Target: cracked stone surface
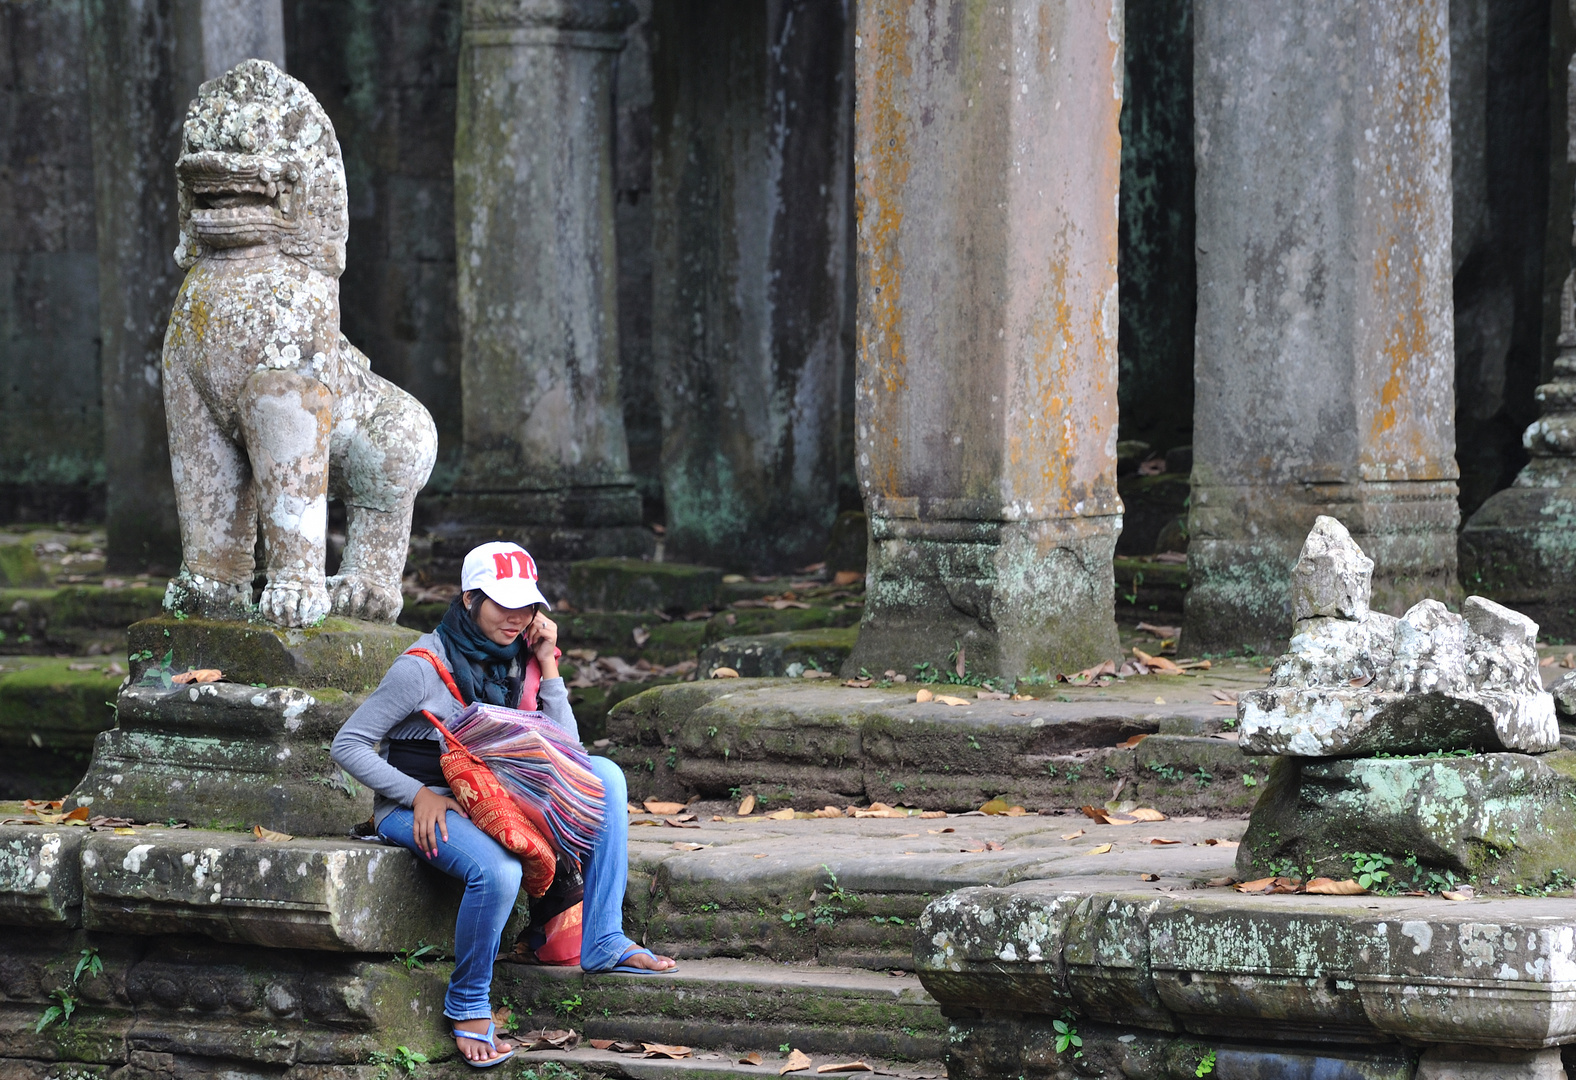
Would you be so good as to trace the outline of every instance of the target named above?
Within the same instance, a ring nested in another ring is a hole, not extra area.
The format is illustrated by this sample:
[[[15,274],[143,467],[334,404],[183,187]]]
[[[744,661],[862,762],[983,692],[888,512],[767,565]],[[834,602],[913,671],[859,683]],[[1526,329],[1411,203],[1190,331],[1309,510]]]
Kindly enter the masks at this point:
[[[1459,750],[1548,752],[1560,744],[1553,699],[1542,687],[1536,643],[1537,625],[1527,617],[1483,597],[1468,597],[1459,616],[1436,600],[1421,600],[1398,619],[1369,609],[1372,564],[1337,520],[1320,516],[1293,574],[1294,611],[1299,615],[1288,652],[1275,663],[1269,688],[1242,695],[1239,706],[1243,752],[1312,758]]]

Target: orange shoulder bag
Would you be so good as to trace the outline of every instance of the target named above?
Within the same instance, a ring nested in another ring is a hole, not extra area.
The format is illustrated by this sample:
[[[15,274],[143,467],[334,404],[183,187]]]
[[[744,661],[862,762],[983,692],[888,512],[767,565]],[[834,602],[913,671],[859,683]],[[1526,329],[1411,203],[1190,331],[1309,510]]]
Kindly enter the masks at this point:
[[[430,711],[422,710],[425,716],[445,739],[448,749],[440,756],[440,767],[455,799],[465,810],[472,823],[521,859],[526,891],[533,900],[543,896],[552,882],[556,869],[556,857],[552,848],[526,817],[486,764],[464,747]],[[424,648],[413,648],[405,654],[422,658],[431,663],[453,696],[463,706],[467,705],[447,668],[435,654]]]

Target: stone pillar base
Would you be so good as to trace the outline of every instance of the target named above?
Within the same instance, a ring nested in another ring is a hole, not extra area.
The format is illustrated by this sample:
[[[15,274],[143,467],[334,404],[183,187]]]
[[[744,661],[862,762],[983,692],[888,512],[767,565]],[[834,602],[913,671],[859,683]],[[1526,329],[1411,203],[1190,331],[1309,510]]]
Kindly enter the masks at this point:
[[[1511,487],[1497,492],[1480,507],[1459,534],[1460,578],[1470,590],[1528,615],[1538,623],[1542,634],[1569,640],[1576,639],[1576,478],[1569,462],[1535,458]]]
[[[1018,676],[1072,672],[1116,656],[1120,650],[1114,619],[1114,583],[1112,560],[1121,522],[1120,515],[1012,523],[904,519],[872,516],[865,610],[857,643],[844,672],[897,670],[906,674],[923,661],[943,669],[957,647],[965,649],[968,670],[991,675]]]
[[[1227,485],[1200,480],[1195,472],[1189,523],[1189,585],[1181,650],[1188,653],[1221,652],[1246,646],[1271,654],[1281,651],[1291,632],[1291,573],[1304,539],[1320,513],[1339,519],[1374,562],[1372,608],[1397,615],[1427,597],[1458,605],[1463,595],[1456,574],[1457,485],[1452,481],[1378,482],[1260,485]]]

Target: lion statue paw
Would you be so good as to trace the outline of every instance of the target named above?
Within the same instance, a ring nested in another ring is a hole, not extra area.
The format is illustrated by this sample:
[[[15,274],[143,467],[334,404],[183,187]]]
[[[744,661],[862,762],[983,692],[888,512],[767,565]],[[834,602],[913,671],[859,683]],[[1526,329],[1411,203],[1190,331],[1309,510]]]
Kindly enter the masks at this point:
[[[330,598],[326,586],[317,582],[286,581],[271,582],[264,588],[258,606],[259,613],[267,620],[281,626],[302,627],[315,625],[328,616],[331,610]]]
[[[403,607],[403,596],[398,583],[392,586],[365,576],[351,573],[327,578],[326,583],[334,614],[346,617],[384,622],[394,622]]]

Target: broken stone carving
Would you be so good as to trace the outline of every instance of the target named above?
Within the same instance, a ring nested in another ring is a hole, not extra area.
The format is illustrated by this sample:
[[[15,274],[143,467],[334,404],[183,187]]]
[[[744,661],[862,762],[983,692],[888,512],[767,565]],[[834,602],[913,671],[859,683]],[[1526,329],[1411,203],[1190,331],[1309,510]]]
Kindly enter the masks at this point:
[[[348,227],[344,170],[333,126],[307,87],[264,60],[249,60],[202,86],[187,115],[177,171],[180,233],[175,259],[188,271],[171,315],[163,352],[165,403],[183,546],[183,566],[165,596],[169,609],[218,618],[253,615],[283,626],[310,626],[331,614],[391,622],[402,608],[401,585],[415,494],[427,480],[436,456],[436,431],[428,411],[410,395],[370,370],[369,361],[341,333],[338,289]],[[325,579],[327,495],[342,499],[348,514],[347,540],[339,575]],[[251,603],[255,540],[261,526],[268,580],[255,610]]]
[[[1271,687],[1243,695],[1238,709],[1244,752],[1314,758],[1461,750],[1543,753],[1559,747],[1553,698],[1542,689],[1536,649],[1537,624],[1525,616],[1479,596],[1468,597],[1459,616],[1434,600],[1422,600],[1398,618],[1368,609],[1373,566],[1338,520],[1321,515],[1308,537],[1293,575],[1294,634],[1288,652],[1274,664]]]

